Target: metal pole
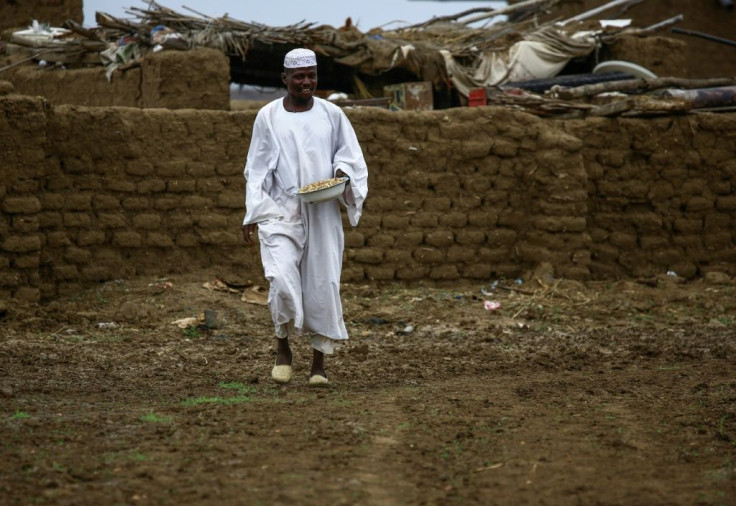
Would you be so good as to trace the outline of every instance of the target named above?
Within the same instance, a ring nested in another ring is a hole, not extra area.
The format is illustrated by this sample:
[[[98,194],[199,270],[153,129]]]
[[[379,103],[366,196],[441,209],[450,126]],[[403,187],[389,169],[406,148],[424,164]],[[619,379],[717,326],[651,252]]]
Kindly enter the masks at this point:
[[[708,40],[721,43],[732,46],[736,47],[736,41],[731,40],[692,30],[683,29],[679,28],[672,28],[670,32],[681,34],[699,37]]]

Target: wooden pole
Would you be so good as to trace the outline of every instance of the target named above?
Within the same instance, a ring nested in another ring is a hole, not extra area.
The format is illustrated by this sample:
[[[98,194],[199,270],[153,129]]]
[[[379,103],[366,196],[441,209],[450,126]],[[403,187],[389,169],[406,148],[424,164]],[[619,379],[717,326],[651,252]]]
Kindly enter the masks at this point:
[[[652,90],[671,87],[676,88],[690,89],[728,86],[736,84],[736,80],[729,78],[697,79],[673,78],[642,79],[636,79],[606,82],[580,86],[573,88],[566,88],[555,85],[550,91],[551,96],[567,100],[571,100],[594,96],[600,93],[618,91],[639,91]]]
[[[624,4],[632,2],[632,0],[614,0],[605,4],[590,10],[581,13],[566,20],[561,21],[560,24],[564,25],[568,23],[576,21],[581,21],[593,17],[600,13],[618,6]]]

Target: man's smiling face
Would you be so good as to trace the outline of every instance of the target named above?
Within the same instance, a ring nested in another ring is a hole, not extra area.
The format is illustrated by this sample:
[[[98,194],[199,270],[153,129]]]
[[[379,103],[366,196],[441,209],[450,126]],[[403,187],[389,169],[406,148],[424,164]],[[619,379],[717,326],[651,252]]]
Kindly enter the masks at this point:
[[[287,89],[288,94],[300,101],[306,101],[312,98],[316,90],[318,80],[316,67],[301,67],[303,68],[286,69],[282,75],[282,79]]]

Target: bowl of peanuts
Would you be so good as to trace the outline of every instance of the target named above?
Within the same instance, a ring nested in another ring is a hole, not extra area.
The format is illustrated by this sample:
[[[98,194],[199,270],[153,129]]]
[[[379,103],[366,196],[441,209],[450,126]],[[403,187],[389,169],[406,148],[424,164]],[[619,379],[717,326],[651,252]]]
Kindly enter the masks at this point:
[[[337,198],[342,194],[349,179],[348,177],[336,177],[311,183],[301,187],[297,192],[298,197],[307,203],[316,203],[323,202]]]

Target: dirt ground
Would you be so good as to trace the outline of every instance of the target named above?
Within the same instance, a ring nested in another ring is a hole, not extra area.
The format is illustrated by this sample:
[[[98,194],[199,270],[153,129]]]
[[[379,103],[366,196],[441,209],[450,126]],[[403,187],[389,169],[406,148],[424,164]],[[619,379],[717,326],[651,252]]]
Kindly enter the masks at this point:
[[[267,307],[241,300],[244,281],[219,276],[233,291],[209,290],[202,285],[216,283],[218,272],[200,272],[164,279],[143,278],[109,282],[42,306],[0,306],[0,504],[378,504],[561,504],[652,505],[735,504],[736,488],[736,279],[714,273],[693,282],[665,274],[653,279],[586,284],[551,277],[544,266],[524,279],[442,286],[344,285],[342,298],[351,339],[327,361],[332,386],[317,390],[306,385],[311,353],[305,340],[295,342],[295,378],[288,386],[277,388],[268,377],[275,353]],[[184,330],[171,322],[207,311],[218,313]],[[249,300],[261,302],[263,294],[252,286],[244,288]],[[485,309],[486,300],[501,304],[499,309]]]

